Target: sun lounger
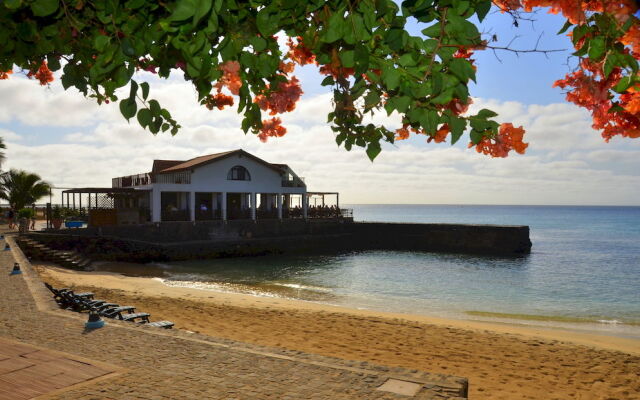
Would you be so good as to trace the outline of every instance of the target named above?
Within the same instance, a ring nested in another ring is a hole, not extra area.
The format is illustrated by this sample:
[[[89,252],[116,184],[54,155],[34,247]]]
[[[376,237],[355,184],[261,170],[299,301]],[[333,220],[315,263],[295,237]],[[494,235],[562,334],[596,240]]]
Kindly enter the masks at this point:
[[[130,321],[135,322],[135,318],[136,319],[140,318],[142,323],[148,323],[150,314],[149,313],[141,312],[142,313],[122,314],[118,314],[119,319],[125,321]]]
[[[145,325],[156,327],[167,329],[171,329],[175,324],[174,323],[169,321],[164,320],[162,321],[150,322]]]
[[[119,307],[109,308],[101,312],[101,315],[110,318],[115,318],[120,314],[125,313],[123,312],[132,313],[135,311],[135,307],[131,306],[117,306]]]

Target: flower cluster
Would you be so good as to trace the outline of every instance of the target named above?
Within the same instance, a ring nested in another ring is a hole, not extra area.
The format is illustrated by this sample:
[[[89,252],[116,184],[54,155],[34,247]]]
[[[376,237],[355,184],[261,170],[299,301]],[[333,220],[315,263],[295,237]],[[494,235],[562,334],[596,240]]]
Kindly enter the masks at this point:
[[[286,128],[281,125],[281,118],[274,118],[267,120],[262,121],[262,127],[258,135],[259,139],[263,142],[267,141],[268,137],[279,137],[284,136],[287,132]]]
[[[288,53],[288,57],[295,62],[302,66],[307,64],[311,64],[315,63],[315,55],[307,48],[304,45],[301,37],[296,37],[297,43],[294,42],[292,38],[289,38],[287,43],[290,49]]]
[[[217,89],[218,93],[220,93],[223,87],[227,87],[232,94],[238,95],[243,83],[239,75],[240,65],[238,61],[226,61],[220,65],[220,69],[223,71],[223,75],[213,87]]]
[[[233,97],[220,93],[215,94],[217,95],[209,95],[203,103],[209,110],[213,110],[214,107],[220,110],[224,109],[225,106],[233,106],[234,102]]]
[[[30,78],[35,77],[41,83],[39,84],[43,86],[47,85],[54,80],[53,73],[49,69],[46,61],[42,61],[40,66],[37,71],[29,71],[27,75]]]
[[[0,71],[0,80],[4,80],[9,78],[9,75],[13,73],[13,70],[10,70],[6,71]]]
[[[258,104],[263,111],[270,110],[270,115],[274,115],[286,112],[294,111],[296,103],[300,98],[303,92],[302,91],[298,80],[295,76],[285,82],[280,82],[277,90],[266,95],[259,95],[255,97],[254,102]]]
[[[523,143],[523,136],[525,132],[522,127],[516,128],[510,123],[504,123],[500,125],[499,132],[495,137],[484,137],[479,143],[475,145],[477,152],[494,157],[507,157],[509,151],[514,150],[519,154],[523,154],[528,146],[528,143]],[[473,147],[474,143],[469,143],[469,147]]]

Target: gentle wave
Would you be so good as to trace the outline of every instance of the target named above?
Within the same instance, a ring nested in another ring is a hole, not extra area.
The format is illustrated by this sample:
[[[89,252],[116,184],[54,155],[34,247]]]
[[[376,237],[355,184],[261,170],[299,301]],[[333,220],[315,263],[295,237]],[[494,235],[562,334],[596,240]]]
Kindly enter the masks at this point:
[[[281,298],[299,300],[325,302],[329,301],[333,301],[338,297],[331,293],[331,289],[295,284],[274,283],[276,284],[263,283],[252,285],[247,284],[227,283],[186,280],[176,280],[160,278],[152,278],[170,287],[178,287],[205,290],[226,293],[247,294],[262,297]]]
[[[590,318],[566,316],[548,315],[524,314],[491,312],[470,310],[472,311],[465,311],[466,314],[472,316],[494,318],[500,318],[531,321],[553,322],[576,323],[595,323],[611,325],[623,325],[640,326],[640,321],[622,321],[615,319]]]

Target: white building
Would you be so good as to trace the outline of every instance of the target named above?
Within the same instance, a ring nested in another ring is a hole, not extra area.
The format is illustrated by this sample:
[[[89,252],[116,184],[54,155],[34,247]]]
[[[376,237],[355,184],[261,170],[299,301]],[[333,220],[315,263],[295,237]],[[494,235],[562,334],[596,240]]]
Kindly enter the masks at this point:
[[[116,199],[114,209],[148,209],[147,222],[176,221],[196,221],[238,219],[336,217],[340,215],[337,193],[308,193],[304,180],[296,175],[286,164],[272,164],[239,149],[226,152],[207,155],[184,161],[176,160],[154,160],[151,172],[112,179],[112,191],[86,188],[67,191],[67,206],[71,205],[68,194],[73,194],[73,205],[76,206],[76,194],[88,194],[88,210],[99,209],[98,193],[106,193]],[[325,203],[325,195],[335,195],[335,202],[330,209]],[[118,220],[122,219],[124,214],[119,211]],[[91,196],[92,192],[96,195],[94,204]],[[143,217],[140,222],[145,222]]]

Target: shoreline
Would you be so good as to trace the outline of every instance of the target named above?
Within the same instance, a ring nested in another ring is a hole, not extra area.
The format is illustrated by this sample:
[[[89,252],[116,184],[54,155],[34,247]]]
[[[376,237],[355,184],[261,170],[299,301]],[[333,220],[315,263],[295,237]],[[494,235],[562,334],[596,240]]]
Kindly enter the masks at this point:
[[[530,323],[533,321],[511,319],[490,321],[473,319],[461,319],[405,313],[380,311],[360,308],[352,308],[307,300],[265,296],[168,285],[164,284],[161,278],[126,276],[120,273],[101,271],[74,271],[39,262],[36,266],[43,280],[49,279],[68,286],[101,288],[110,291],[119,291],[126,294],[149,298],[162,298],[200,302],[208,304],[247,308],[268,309],[322,313],[335,313],[360,317],[370,317],[407,323],[416,323],[474,331],[520,336],[524,339],[538,339],[591,347],[597,349],[622,352],[633,355],[640,355],[640,339],[589,329],[591,324],[585,323],[585,330],[580,327],[550,326]]]

